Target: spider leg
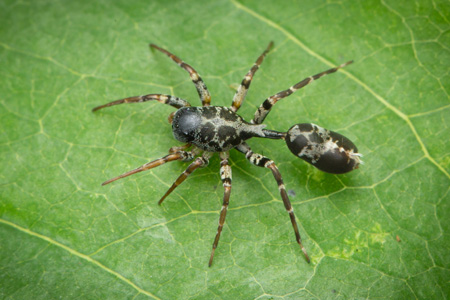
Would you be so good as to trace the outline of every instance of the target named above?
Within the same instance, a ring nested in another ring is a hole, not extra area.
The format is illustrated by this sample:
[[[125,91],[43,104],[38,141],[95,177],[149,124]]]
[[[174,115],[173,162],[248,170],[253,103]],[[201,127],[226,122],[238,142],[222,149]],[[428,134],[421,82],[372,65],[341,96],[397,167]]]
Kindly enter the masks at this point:
[[[154,48],[167,55],[182,68],[188,72],[192,81],[195,85],[203,106],[209,106],[211,101],[211,96],[205,84],[199,75],[196,70],[176,56],[168,51],[154,44],[150,44],[150,47]]]
[[[246,96],[247,92],[249,88],[253,77],[256,72],[263,61],[265,56],[269,51],[273,45],[273,42],[270,42],[266,49],[258,58],[252,67],[245,76],[235,94],[233,100],[231,108],[235,113],[239,109]]]
[[[110,183],[117,180],[140,172],[154,168],[171,161],[179,160],[188,161],[193,159],[196,154],[194,150],[192,151],[180,151],[169,154],[163,157],[147,163],[135,169],[122,174],[118,176],[108,180],[102,183],[102,186]]]
[[[116,100],[100,106],[93,108],[92,111],[94,112],[103,108],[120,104],[125,103],[136,103],[149,101],[154,100],[164,104],[167,104],[176,108],[187,107],[191,106],[189,102],[180,98],[173,96],[169,95],[157,94],[149,94],[147,95],[137,96]]]
[[[186,149],[192,146],[190,145],[192,144],[188,143],[187,144],[180,146],[175,146],[170,148],[169,151],[170,155],[172,153],[175,153]]]
[[[172,124],[174,115],[175,115],[175,112],[173,112],[169,114],[168,119],[169,124]]]
[[[209,162],[209,158],[211,157],[212,153],[206,152],[200,157],[197,157],[188,167],[176,180],[169,189],[159,201],[158,204],[160,205],[169,194],[177,187],[193,172],[198,168],[207,166]]]
[[[272,107],[277,101],[282,99],[288,96],[307,85],[312,82],[328,74],[336,72],[337,70],[346,66],[352,63],[354,61],[349,61],[336,67],[306,78],[303,80],[292,86],[288,89],[271,96],[265,100],[255,113],[253,120],[251,122],[254,124],[261,124],[269,113]]]
[[[301,241],[301,237],[298,228],[292,206],[289,199],[280,173],[274,162],[270,159],[260,154],[254,153],[248,145],[245,142],[236,147],[237,150],[245,154],[246,157],[253,165],[267,168],[271,170],[275,179],[277,182],[279,191],[284,204],[286,210],[289,214],[290,218],[295,234],[297,242],[301,248],[308,263],[311,261]]]
[[[221,163],[220,174],[224,189],[223,204],[220,213],[218,229],[216,235],[215,239],[213,243],[212,250],[209,262],[209,268],[212,264],[215,251],[218,244],[225,220],[227,212],[229,201],[231,190],[231,185],[232,177],[231,168],[228,161],[229,156],[229,152],[220,152]]]

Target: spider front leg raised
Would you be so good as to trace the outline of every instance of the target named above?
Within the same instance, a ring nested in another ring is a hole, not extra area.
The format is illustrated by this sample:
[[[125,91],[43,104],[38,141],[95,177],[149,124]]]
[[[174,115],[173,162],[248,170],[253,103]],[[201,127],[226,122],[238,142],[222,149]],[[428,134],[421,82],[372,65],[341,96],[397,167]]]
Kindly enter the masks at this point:
[[[295,234],[297,242],[301,248],[308,263],[310,263],[310,259],[302,243],[301,238],[293,209],[286,191],[282,178],[281,174],[275,164],[271,159],[260,154],[254,153],[248,145],[245,142],[235,148],[244,154],[249,162],[256,166],[267,168],[271,170],[274,177],[277,182],[279,191],[286,210],[289,214],[290,218]]]

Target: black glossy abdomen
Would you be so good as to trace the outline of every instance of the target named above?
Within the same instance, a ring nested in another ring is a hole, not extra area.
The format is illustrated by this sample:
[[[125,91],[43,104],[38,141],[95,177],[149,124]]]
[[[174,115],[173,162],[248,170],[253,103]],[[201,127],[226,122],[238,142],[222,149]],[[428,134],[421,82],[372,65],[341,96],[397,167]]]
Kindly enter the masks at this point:
[[[335,174],[339,174],[346,173],[357,168],[361,162],[357,147],[347,138],[339,133],[327,130],[317,125],[307,123],[293,125],[287,133],[285,140],[288,147],[293,154],[311,164],[322,171]]]

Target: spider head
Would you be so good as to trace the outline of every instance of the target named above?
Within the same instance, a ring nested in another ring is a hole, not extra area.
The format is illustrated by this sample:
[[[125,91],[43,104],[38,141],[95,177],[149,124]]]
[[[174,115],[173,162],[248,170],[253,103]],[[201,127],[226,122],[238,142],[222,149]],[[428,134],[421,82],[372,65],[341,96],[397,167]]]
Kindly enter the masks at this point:
[[[179,141],[187,143],[191,142],[195,140],[197,135],[197,129],[201,124],[201,114],[197,107],[184,107],[177,110],[173,118],[172,125],[172,129],[174,137]]]

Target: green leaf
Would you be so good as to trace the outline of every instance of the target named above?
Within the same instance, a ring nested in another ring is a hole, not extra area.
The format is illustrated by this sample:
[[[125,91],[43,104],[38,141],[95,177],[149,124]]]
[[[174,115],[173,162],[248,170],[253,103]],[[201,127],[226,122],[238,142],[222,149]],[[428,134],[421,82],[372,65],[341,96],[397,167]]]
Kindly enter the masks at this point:
[[[448,299],[450,274],[449,246],[450,127],[449,66],[450,29],[448,1],[236,1],[93,1],[6,1],[0,2],[0,130],[0,297],[7,299],[193,299],[352,299],[375,298],[408,299]],[[212,94],[213,105],[229,106],[236,86],[271,40],[276,44],[258,71],[240,113],[248,121],[265,98],[307,77],[353,58],[354,64],[323,78],[277,104],[266,120],[267,128],[284,131],[295,123],[312,122],[350,137],[364,155],[364,166],[346,175],[325,174],[293,156],[281,141],[250,139],[252,149],[275,160],[283,176],[312,263],[307,264],[295,240],[292,228],[270,171],[250,165],[243,155],[232,149],[233,188],[226,222],[212,268],[207,266],[223,196],[217,154],[206,168],[198,170],[158,207],[157,202],[188,163],[174,162],[101,187],[103,181],[167,154],[168,148],[181,144],[173,139],[167,117],[174,108],[154,103],[115,106],[92,114],[92,107],[120,98],[149,93],[173,94],[199,106],[198,96],[187,74],[164,55],[147,47],[150,41],[173,52],[199,71]]]

